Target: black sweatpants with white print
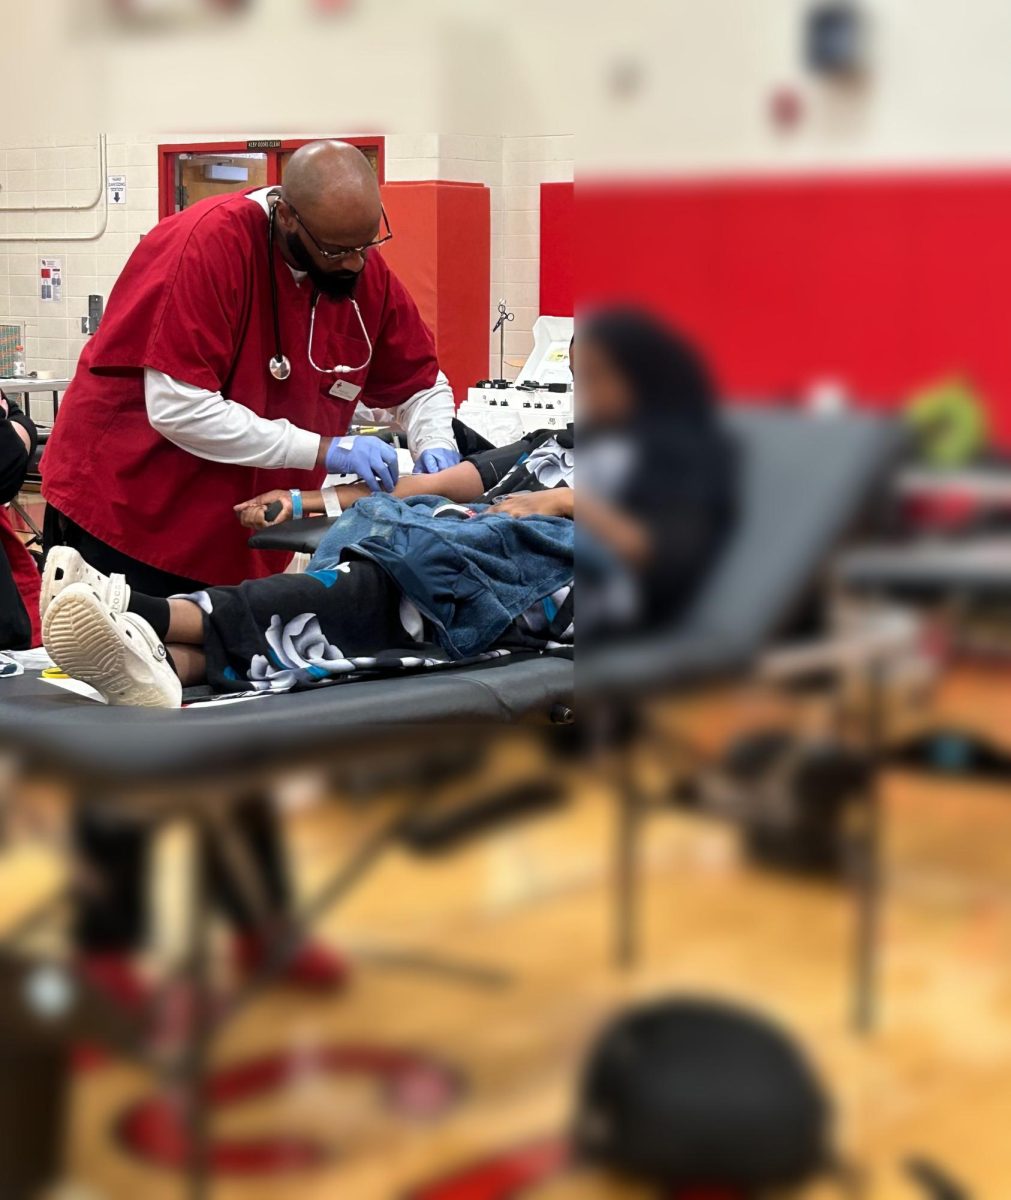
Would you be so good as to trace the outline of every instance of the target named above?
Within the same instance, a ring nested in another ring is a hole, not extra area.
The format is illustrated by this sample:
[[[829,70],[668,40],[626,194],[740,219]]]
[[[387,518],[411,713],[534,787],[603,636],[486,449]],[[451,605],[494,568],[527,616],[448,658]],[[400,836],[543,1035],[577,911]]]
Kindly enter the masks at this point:
[[[188,596],[203,609],[208,682],[216,691],[284,691],[334,680],[358,670],[392,670],[423,665],[427,660],[404,627],[401,617],[401,593],[392,580],[380,567],[365,559],[353,559],[336,570],[276,575],[234,586],[212,587]]]

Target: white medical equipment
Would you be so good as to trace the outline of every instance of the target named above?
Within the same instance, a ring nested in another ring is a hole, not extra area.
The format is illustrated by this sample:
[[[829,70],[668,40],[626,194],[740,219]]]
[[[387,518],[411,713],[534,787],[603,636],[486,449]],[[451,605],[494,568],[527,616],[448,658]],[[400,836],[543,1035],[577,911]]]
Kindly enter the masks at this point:
[[[574,420],[573,407],[572,375],[569,364],[569,348],[574,328],[574,318],[542,316],[534,324],[534,348],[514,383],[506,387],[497,387],[487,380],[487,386],[470,388],[456,415],[464,423],[495,445],[507,445],[538,429],[563,429]],[[349,433],[375,433],[383,420],[383,410],[370,409],[358,404]],[[411,474],[413,461],[406,448],[398,447],[401,458],[401,474]],[[566,391],[548,391],[549,384],[566,387]],[[347,481],[342,477],[328,477],[327,484]]]
[[[461,421],[496,445],[506,445],[537,429],[564,429],[573,419],[572,375],[569,364],[569,347],[574,328],[573,317],[540,316],[534,325],[535,346],[512,386],[471,387],[457,414]],[[547,390],[551,384],[566,387],[564,391]]]

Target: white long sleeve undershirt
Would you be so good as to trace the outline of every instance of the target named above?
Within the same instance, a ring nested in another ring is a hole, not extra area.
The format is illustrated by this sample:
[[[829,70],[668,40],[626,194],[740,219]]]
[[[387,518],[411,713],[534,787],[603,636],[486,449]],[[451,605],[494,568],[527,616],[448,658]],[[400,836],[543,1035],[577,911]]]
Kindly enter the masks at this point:
[[[286,419],[266,419],[220,393],[198,388],[147,367],[144,374],[147,417],[152,427],[169,441],[196,456],[216,462],[257,467],[310,469],[315,466],[321,439],[318,434],[300,428]],[[367,410],[379,420],[395,420],[406,432],[410,450],[415,457],[427,448],[456,448],[450,424],[456,409],[446,375],[439,371],[434,387],[417,392],[394,409]]]
[[[451,423],[456,411],[453,394],[446,376],[440,370],[433,388],[420,390],[394,409],[371,409],[359,404],[354,419],[360,424],[372,423],[387,424],[392,420],[403,428],[412,454],[416,459],[423,450],[441,448],[456,450],[457,446]]]

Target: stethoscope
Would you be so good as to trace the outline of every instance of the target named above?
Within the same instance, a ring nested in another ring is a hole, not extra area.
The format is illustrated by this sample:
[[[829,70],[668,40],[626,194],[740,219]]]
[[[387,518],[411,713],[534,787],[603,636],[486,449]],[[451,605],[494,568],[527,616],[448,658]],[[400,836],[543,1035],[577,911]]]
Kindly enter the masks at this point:
[[[272,312],[275,346],[275,354],[269,361],[269,373],[277,381],[285,381],[291,376],[291,362],[283,352],[280,328],[278,291],[274,254],[276,201],[271,205],[269,215],[268,256],[271,288]],[[330,375],[345,375],[363,370],[370,365],[373,354],[373,346],[367,332],[357,301],[352,297],[348,297],[354,309],[365,340],[369,347],[368,355],[364,363],[358,366],[339,365],[332,368],[323,368],[317,365],[313,358],[314,331],[319,293],[317,289],[312,298],[307,354],[310,365],[319,373]]]

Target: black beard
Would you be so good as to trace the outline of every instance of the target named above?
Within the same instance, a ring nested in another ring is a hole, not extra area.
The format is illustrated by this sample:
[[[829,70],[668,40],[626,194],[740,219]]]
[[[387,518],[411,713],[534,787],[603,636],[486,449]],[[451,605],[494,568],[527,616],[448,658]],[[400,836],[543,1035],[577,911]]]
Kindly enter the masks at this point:
[[[292,232],[285,235],[285,243],[289,256],[293,260],[297,270],[304,271],[316,289],[322,294],[334,299],[350,298],[354,293],[360,273],[347,270],[324,271],[318,267],[301,241],[297,233]]]

